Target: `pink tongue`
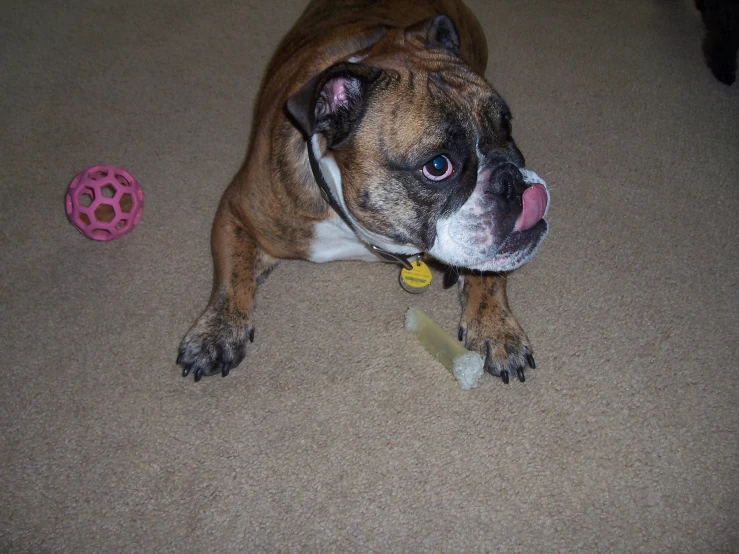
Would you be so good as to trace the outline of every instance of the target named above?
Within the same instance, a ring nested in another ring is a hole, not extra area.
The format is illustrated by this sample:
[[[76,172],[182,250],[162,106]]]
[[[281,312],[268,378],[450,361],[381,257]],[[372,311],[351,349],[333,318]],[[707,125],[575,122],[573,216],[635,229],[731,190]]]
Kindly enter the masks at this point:
[[[514,227],[514,231],[521,231],[529,229],[541,220],[545,214],[547,203],[547,195],[545,187],[540,184],[533,184],[524,191],[522,198],[523,207]]]

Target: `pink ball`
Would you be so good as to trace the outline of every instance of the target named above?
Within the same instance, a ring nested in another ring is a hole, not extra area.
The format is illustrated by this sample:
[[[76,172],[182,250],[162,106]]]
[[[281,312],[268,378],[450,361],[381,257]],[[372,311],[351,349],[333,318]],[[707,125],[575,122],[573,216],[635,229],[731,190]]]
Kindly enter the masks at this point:
[[[70,221],[82,234],[91,239],[101,241],[113,240],[127,233],[137,225],[141,217],[143,209],[143,192],[137,181],[127,172],[120,168],[108,165],[96,165],[81,172],[72,180],[68,188],[65,201],[67,214]]]

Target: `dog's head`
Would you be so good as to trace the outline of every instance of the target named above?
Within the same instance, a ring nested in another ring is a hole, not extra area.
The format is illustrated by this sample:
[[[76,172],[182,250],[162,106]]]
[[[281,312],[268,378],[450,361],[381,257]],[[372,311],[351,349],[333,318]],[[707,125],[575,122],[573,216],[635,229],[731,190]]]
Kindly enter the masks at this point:
[[[533,172],[525,168],[525,160],[511,136],[511,112],[499,94],[458,55],[459,39],[452,21],[443,15],[405,29],[389,31],[374,45],[349,61],[337,63],[313,78],[288,100],[287,109],[306,137],[320,138],[323,167],[330,175],[342,203],[362,233],[382,239],[381,247],[398,252],[425,251],[446,264],[483,271],[509,271],[528,261],[547,232],[545,216],[550,198],[545,183]]]

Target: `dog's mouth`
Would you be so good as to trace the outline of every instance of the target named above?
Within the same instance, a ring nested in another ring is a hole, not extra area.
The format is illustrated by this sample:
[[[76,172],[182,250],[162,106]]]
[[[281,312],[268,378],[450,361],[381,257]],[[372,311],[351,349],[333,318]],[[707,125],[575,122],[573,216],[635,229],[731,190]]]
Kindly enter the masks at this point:
[[[532,227],[519,231],[511,233],[503,243],[494,256],[492,265],[501,268],[499,271],[505,271],[514,269],[527,261],[532,255],[548,231],[548,222],[544,219],[540,218]]]
[[[511,232],[493,254],[489,249],[475,252],[471,252],[468,268],[483,271],[510,271],[519,267],[528,261],[534,254],[537,248],[548,232],[548,224],[546,220],[540,217],[533,222],[530,227],[517,231]],[[528,224],[533,220],[533,216],[527,216],[523,218]],[[540,211],[538,205],[535,209]]]
[[[546,186],[539,182],[533,180],[531,174],[525,175],[525,179],[529,185],[522,195],[522,210],[515,223],[513,230],[503,242],[493,258],[491,265],[499,271],[506,271],[514,269],[522,265],[532,257],[536,249],[545,236],[548,230],[548,224],[544,217],[547,211],[549,200],[549,196]]]
[[[521,197],[521,211],[517,214],[514,222],[509,222],[506,232],[505,217],[496,212],[496,206],[485,202],[484,197],[478,192],[452,217],[437,223],[437,237],[433,247],[428,251],[431,255],[448,264],[480,271],[510,271],[527,262],[533,255],[548,231],[548,224],[545,218],[549,203],[549,193],[544,181],[533,171],[520,169],[526,185]]]
[[[513,231],[514,233],[530,229],[539,223],[544,217],[548,203],[548,194],[545,186],[540,183],[533,183],[524,192],[522,196],[522,210],[516,221]]]

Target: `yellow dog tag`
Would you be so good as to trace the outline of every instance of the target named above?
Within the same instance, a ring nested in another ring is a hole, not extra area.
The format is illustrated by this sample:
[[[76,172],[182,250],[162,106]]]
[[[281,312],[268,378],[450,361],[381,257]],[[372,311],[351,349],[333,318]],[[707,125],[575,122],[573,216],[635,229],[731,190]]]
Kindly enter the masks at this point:
[[[419,259],[411,263],[413,269],[402,268],[400,272],[400,285],[407,291],[411,293],[419,293],[424,291],[430,286],[432,279],[432,274],[428,266]]]

